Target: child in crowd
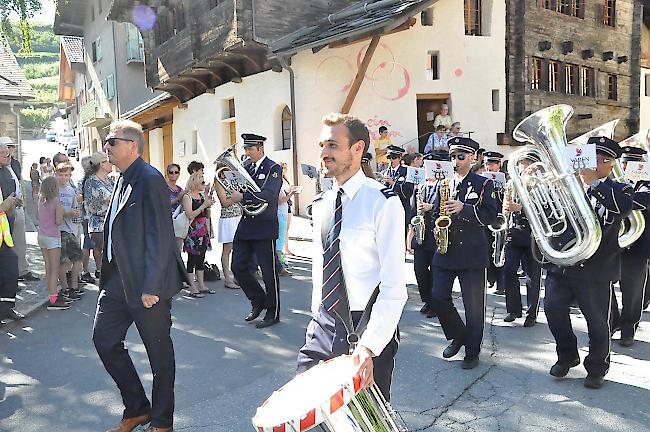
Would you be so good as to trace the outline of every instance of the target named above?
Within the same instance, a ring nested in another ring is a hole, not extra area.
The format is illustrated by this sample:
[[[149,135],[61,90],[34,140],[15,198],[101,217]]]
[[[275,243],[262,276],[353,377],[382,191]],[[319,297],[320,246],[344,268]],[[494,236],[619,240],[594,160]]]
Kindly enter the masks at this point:
[[[64,209],[63,222],[58,226],[61,233],[61,264],[59,272],[59,280],[61,284],[63,295],[67,297],[71,300],[79,300],[81,291],[78,288],[78,279],[81,268],[83,256],[79,239],[76,234],[79,232],[78,222],[74,221],[79,219],[81,214],[77,204],[77,193],[70,180],[73,167],[68,161],[57,164],[56,169],[56,176],[59,186],[61,203]],[[66,275],[67,271],[71,271],[71,277],[68,282]]]
[[[38,168],[38,164],[34,163],[31,165],[30,176],[32,188],[32,196],[35,201],[38,199],[40,186],[41,178]]]
[[[69,308],[69,306],[62,297],[57,294],[57,283],[60,264],[61,248],[61,237],[59,229],[59,225],[63,222],[63,215],[64,211],[60,201],[59,190],[59,185],[56,178],[52,177],[48,177],[43,180],[38,201],[38,217],[39,223],[37,240],[42,252],[45,265],[45,277],[46,283],[49,293],[49,299],[48,310],[64,310]]]

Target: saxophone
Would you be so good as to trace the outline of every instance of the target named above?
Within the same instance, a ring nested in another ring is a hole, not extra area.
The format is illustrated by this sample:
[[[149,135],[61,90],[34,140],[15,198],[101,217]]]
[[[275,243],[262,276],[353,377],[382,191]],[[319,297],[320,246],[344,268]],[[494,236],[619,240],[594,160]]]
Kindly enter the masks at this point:
[[[449,238],[449,228],[452,222],[451,218],[448,213],[446,207],[446,202],[449,201],[450,196],[449,179],[444,179],[440,188],[440,195],[439,216],[435,221],[434,233],[438,252],[441,254],[447,254]]]
[[[421,210],[423,202],[424,202],[421,196],[421,192],[420,190],[416,196],[417,215],[412,218],[410,222],[413,227],[413,231],[416,242],[420,245],[424,242],[425,234],[425,219],[424,212],[425,211]]]

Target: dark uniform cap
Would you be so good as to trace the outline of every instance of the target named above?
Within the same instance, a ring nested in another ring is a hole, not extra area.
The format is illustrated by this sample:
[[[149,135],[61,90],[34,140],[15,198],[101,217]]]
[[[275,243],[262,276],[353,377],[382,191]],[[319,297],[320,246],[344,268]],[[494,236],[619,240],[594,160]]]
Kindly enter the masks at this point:
[[[605,137],[589,137],[588,144],[596,144],[596,152],[613,158],[615,159],[619,158],[623,154],[623,150],[617,142],[609,138]]]
[[[394,156],[400,157],[406,153],[406,152],[403,148],[393,145],[389,145],[387,148],[387,157]]]
[[[504,155],[498,152],[494,151],[488,151],[483,153],[484,159],[488,162],[499,162],[499,164],[504,157]]]
[[[647,154],[647,152],[641,148],[628,146],[622,148],[623,152],[623,156],[622,156],[621,160],[625,162],[634,161],[643,161],[643,156]]]
[[[476,153],[479,149],[479,144],[475,141],[470,138],[462,137],[455,137],[448,141],[449,149],[450,154],[455,151],[457,152],[459,151],[469,153]]]
[[[541,161],[540,157],[536,154],[532,153],[526,153],[522,158],[522,160],[528,160],[534,163],[538,162],[542,162]]]
[[[369,163],[372,159],[373,158],[371,153],[365,153],[365,154],[362,158],[362,163]]]
[[[450,159],[449,155],[448,154],[434,153],[429,153],[423,156],[423,160],[442,161],[449,161]]]
[[[259,135],[253,134],[245,133],[240,136],[243,138],[244,142],[244,148],[248,148],[263,145],[267,138]]]

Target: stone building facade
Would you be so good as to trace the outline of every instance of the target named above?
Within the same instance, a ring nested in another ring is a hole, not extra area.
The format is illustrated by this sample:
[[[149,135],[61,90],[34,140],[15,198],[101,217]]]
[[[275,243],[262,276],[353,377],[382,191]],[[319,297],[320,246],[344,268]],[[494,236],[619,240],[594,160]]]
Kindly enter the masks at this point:
[[[518,122],[531,113],[550,105],[564,103],[574,107],[575,113],[567,128],[567,136],[571,138],[616,118],[621,119],[615,135],[620,139],[630,136],[639,129],[640,51],[642,8],[641,2],[631,0],[507,0],[506,64],[507,84],[507,110],[506,131],[511,132]]]

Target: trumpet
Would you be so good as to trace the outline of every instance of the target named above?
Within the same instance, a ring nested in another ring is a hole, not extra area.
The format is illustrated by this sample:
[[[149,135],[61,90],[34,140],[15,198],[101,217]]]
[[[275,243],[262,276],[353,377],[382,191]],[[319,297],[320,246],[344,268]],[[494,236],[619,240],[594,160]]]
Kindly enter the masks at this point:
[[[218,156],[214,162],[217,166],[214,182],[220,184],[224,189],[237,191],[243,193],[247,192],[258,193],[262,191],[250,176],[244,167],[234,154],[234,146],[232,146]],[[269,203],[262,203],[260,204],[242,204],[243,211],[249,216],[259,215],[267,209]],[[244,183],[236,182],[230,182],[226,180],[222,180],[221,177],[227,171],[232,171],[237,173],[243,177]]]
[[[447,253],[449,240],[449,228],[452,222],[446,207],[446,204],[449,199],[450,195],[449,180],[445,178],[442,182],[440,189],[440,195],[439,216],[435,221],[434,234],[438,252],[441,254]]]
[[[530,223],[531,230],[540,249],[548,261],[557,265],[570,266],[591,257],[599,247],[602,236],[602,230],[590,203],[586,199],[582,184],[564,164],[564,150],[567,144],[566,133],[566,124],[573,113],[573,108],[567,105],[556,105],[541,110],[524,119],[514,130],[513,137],[519,141],[532,144],[517,151],[509,158],[508,169],[512,183]],[[532,164],[520,174],[517,168],[517,162],[531,152],[542,161]],[[572,240],[562,248],[554,246],[551,241],[565,232],[570,226],[574,236]]]

